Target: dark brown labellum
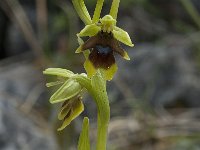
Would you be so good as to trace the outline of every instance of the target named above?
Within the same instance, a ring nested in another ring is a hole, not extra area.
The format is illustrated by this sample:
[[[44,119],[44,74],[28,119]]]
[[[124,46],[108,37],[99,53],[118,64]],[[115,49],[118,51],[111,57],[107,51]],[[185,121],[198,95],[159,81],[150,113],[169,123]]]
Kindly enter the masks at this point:
[[[112,49],[108,46],[106,46],[96,45],[95,48],[93,48],[89,56],[89,60],[93,63],[94,67],[97,68],[109,69],[109,67],[113,65],[115,62],[115,58],[114,58]]]

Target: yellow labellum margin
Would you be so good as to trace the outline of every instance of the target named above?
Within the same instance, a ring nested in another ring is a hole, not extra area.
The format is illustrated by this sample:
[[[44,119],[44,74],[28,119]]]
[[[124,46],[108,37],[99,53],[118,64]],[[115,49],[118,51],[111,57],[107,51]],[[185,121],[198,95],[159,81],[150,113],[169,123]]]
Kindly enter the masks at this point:
[[[113,77],[116,72],[118,68],[115,62],[112,66],[109,67],[111,68],[106,69],[102,69],[101,67],[101,69],[104,74],[105,79],[109,81],[113,79]],[[93,75],[95,75],[98,69],[99,68],[95,68],[91,61],[88,59],[87,58],[84,64],[84,67],[87,73],[89,78],[92,78]]]

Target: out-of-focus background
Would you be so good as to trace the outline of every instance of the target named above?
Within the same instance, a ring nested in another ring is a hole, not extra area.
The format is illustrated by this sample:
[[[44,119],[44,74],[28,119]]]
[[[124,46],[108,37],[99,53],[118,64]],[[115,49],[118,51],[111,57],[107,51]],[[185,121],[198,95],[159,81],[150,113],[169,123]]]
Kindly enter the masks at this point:
[[[132,61],[126,61],[116,55],[117,62],[119,69],[115,76],[114,80],[108,83],[108,90],[111,108],[111,120],[109,128],[108,150],[200,150],[200,0],[122,0],[120,5],[118,21],[118,26],[128,31],[135,45],[134,49],[122,45],[128,52]],[[50,105],[48,99],[54,90],[45,88],[46,79],[41,71],[48,67],[63,67],[79,73],[84,72],[83,65],[84,59],[82,54],[75,54],[74,52],[78,45],[76,38],[76,34],[82,29],[84,25],[77,16],[70,0],[0,0],[0,150],[75,150],[81,127],[83,116],[89,116],[91,125],[90,136],[94,148],[96,128],[96,108],[89,95],[85,95],[84,99],[85,109],[84,113],[62,132],[57,132],[56,130],[62,122],[58,122],[56,116],[60,105]],[[96,0],[85,0],[87,6],[92,16],[96,4]],[[103,10],[102,16],[109,12],[111,1],[106,0]]]

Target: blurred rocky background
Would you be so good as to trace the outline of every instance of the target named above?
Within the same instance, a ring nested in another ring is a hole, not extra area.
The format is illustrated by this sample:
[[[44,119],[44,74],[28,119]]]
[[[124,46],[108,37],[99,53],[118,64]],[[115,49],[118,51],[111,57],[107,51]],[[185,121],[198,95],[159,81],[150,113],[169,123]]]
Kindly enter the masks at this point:
[[[128,48],[122,45],[128,52],[132,61],[125,61],[118,56],[116,56],[119,69],[113,81],[108,83],[108,90],[111,108],[111,121],[109,129],[109,137],[108,150],[200,150],[200,0],[150,0],[122,0],[119,12],[118,25],[130,33],[132,40],[135,44],[135,48]],[[48,67],[63,67],[71,70],[75,72],[84,72],[82,65],[84,61],[83,55],[73,53],[78,45],[76,39],[76,35],[84,25],[77,16],[69,0],[61,0],[57,1],[51,0],[0,0],[0,150],[61,150],[65,149],[75,150],[79,133],[81,129],[82,117],[89,116],[91,124],[91,139],[94,144],[95,140],[96,124],[96,108],[89,95],[85,95],[84,101],[86,109],[83,114],[61,133],[55,130],[61,124],[57,120],[56,116],[59,106],[53,106],[49,104],[48,100],[53,90],[45,87],[45,78],[42,74],[42,70]],[[85,0],[91,15],[93,13],[96,2],[96,0]],[[102,14],[106,14],[109,10],[111,1],[106,0]]]

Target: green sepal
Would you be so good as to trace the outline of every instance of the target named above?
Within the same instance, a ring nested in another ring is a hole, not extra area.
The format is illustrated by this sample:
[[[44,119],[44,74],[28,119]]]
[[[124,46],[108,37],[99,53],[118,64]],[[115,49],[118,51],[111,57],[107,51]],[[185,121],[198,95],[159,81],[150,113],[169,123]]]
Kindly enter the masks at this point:
[[[92,25],[86,25],[84,29],[83,28],[79,34],[77,34],[81,37],[86,36],[92,37],[90,36],[95,36],[101,29],[101,27],[100,27],[95,24],[90,24]]]
[[[57,103],[62,102],[68,100],[73,97],[80,93],[82,89],[81,85],[76,81],[72,79],[68,79],[56,92],[52,95],[50,99],[50,103]]]
[[[135,46],[134,45],[131,40],[129,34],[127,32],[120,28],[115,26],[113,32],[114,37],[119,41],[131,47]]]
[[[82,131],[79,138],[78,146],[78,150],[90,150],[90,146],[89,131],[89,119],[86,117],[84,117],[82,128]]]
[[[44,72],[43,70],[43,74],[48,75],[53,75],[63,77],[69,78],[73,76],[74,74],[72,71],[60,68],[50,68],[46,69]]]

